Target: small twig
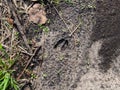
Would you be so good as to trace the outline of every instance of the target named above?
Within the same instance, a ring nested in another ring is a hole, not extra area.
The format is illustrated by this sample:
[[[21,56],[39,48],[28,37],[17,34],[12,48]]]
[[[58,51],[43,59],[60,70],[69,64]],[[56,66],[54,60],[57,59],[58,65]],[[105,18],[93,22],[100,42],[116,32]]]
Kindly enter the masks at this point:
[[[81,24],[81,21],[76,27],[70,34],[69,36],[72,36],[74,32],[78,29]]]
[[[15,30],[13,28],[11,38],[10,44],[11,42],[10,49],[10,57],[11,57],[13,50],[13,42],[15,38],[14,35]]]
[[[34,55],[30,53],[25,51],[20,51],[20,52],[29,56],[30,56]]]
[[[42,40],[38,47],[36,48],[33,54],[28,61],[26,65],[21,73],[18,77],[17,80],[19,80],[24,73],[27,68],[34,57],[42,47],[44,43],[45,39],[43,36],[41,39]]]
[[[34,55],[28,52],[22,47],[18,45],[18,47],[22,50],[24,51],[19,51],[26,54],[30,56]]]
[[[3,39],[0,41],[0,43],[2,43],[12,35],[10,34],[8,35]]]
[[[78,28],[81,24],[81,22],[78,24],[76,28],[72,31],[70,29],[63,18],[59,13],[55,6],[51,3],[50,2],[48,3],[52,4],[53,7],[63,22],[69,31],[70,33],[69,37],[70,36],[74,35],[73,34]]]
[[[17,7],[18,7],[17,2],[16,0],[13,0],[14,5]]]
[[[18,16],[15,11],[15,6],[13,6],[12,1],[13,0],[9,0],[7,1],[6,1],[11,11],[13,16],[14,16],[15,20],[15,23],[19,32],[20,33],[23,40],[27,48],[29,49],[30,53],[32,53],[32,51],[29,45],[26,37],[23,31],[24,31],[25,28],[22,26],[20,21],[19,20]]]
[[[1,34],[4,35],[1,40],[0,43],[2,43],[6,40],[11,36],[11,33],[9,29],[8,30],[8,26],[7,28],[6,26],[2,24],[3,27],[2,28],[4,27],[6,30],[4,33]],[[3,29],[3,30],[4,30],[5,29]],[[7,35],[6,36],[6,34],[7,34]]]
[[[59,13],[55,6],[52,4],[53,7],[63,22],[69,31],[70,33],[71,31],[63,18]]]
[[[26,65],[21,73],[17,78],[18,81],[24,73],[27,68],[32,60],[36,54],[37,51],[39,51],[37,50],[41,48],[41,46],[37,48],[36,48],[33,54],[28,61]]]

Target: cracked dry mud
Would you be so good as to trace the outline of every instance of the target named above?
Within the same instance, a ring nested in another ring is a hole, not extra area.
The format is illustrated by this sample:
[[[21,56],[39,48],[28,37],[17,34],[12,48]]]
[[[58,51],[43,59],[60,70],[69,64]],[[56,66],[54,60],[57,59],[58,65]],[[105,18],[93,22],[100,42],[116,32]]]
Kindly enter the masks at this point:
[[[68,32],[64,24],[55,11],[52,8],[52,14],[48,16],[51,18],[51,22],[49,26],[50,30],[49,35],[48,33],[45,52],[46,59],[43,62],[42,70],[38,72],[39,76],[35,81],[34,79],[33,85],[35,88],[35,90],[120,90],[120,74],[119,76],[120,71],[119,67],[120,67],[119,45],[120,37],[119,38],[120,30],[119,31],[120,24],[119,26],[120,21],[119,16],[120,18],[120,0],[80,0],[76,0],[77,3],[71,4],[73,5],[69,4],[61,3],[57,8],[61,13],[64,19],[67,23],[69,27],[73,29],[80,22],[79,19],[81,19],[82,23],[82,24],[74,34],[75,38],[71,38],[69,41],[69,45],[66,49],[62,50],[59,50],[59,46],[57,49],[53,49],[54,42],[61,37],[64,32]],[[74,40],[78,41],[75,44]],[[96,6],[96,9],[93,7]]]

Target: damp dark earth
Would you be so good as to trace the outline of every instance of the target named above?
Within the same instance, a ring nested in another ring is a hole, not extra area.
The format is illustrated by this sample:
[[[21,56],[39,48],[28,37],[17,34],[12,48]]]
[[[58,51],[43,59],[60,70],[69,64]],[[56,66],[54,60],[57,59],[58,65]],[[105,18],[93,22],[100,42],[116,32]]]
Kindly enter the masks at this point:
[[[120,29],[119,31],[120,25],[120,0],[61,0],[58,3],[57,0],[41,0],[45,5],[42,6],[38,5],[39,0],[34,0],[26,1],[28,0],[23,0],[22,4],[19,1],[13,0],[13,3],[7,2],[6,0],[2,0],[0,6],[0,10],[5,12],[0,12],[0,25],[1,33],[0,37],[1,41],[0,42],[0,46],[2,45],[11,57],[12,59],[16,55],[20,56],[16,59],[20,59],[12,67],[15,71],[14,75],[13,75],[20,85],[21,90],[120,90],[120,46]],[[9,24],[13,25],[14,29],[3,25],[5,16],[10,18],[6,20]],[[16,9],[12,11],[10,9],[12,8],[12,4],[16,4],[13,6],[17,8],[18,12],[14,12]],[[9,9],[6,9],[5,5],[9,5]],[[24,5],[24,9],[17,6]],[[14,46],[14,48],[7,49],[7,46],[12,47]],[[17,39],[15,36],[16,35],[16,29],[18,33]],[[6,29],[8,29],[4,33],[2,29]],[[15,33],[9,35],[9,28],[11,33]],[[4,38],[5,36],[9,36],[8,39]],[[19,54],[13,54],[17,52]],[[2,6],[3,3],[6,4]],[[20,14],[16,16],[19,12]],[[17,22],[22,22],[22,24]],[[21,24],[22,29],[20,27]],[[24,32],[19,31],[21,30]],[[54,1],[54,3],[51,2]]]

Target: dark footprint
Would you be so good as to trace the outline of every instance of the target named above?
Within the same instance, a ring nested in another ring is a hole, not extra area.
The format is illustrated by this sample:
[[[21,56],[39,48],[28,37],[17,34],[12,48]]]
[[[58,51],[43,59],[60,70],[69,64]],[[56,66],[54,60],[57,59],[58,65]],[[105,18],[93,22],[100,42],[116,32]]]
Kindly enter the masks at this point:
[[[69,42],[69,41],[72,36],[65,36],[67,35],[64,36],[57,41],[55,43],[53,47],[54,49],[60,46],[61,48],[61,50],[63,50],[68,46]]]

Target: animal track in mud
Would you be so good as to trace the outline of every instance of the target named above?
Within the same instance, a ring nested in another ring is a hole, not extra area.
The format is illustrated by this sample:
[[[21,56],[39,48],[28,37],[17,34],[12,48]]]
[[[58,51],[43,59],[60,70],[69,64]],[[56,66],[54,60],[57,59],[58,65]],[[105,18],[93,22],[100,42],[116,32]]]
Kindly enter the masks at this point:
[[[111,63],[112,65],[113,59],[115,59],[119,54],[118,55],[117,51],[120,47],[120,19],[120,1],[118,0],[103,0],[105,1],[98,0],[96,6],[96,24],[93,29],[93,32],[91,36],[91,41],[92,39],[93,43],[97,41],[102,40],[103,42],[101,48],[98,52],[99,56],[102,57],[101,63],[99,63],[99,66],[101,70],[105,72],[110,68],[111,68]]]

